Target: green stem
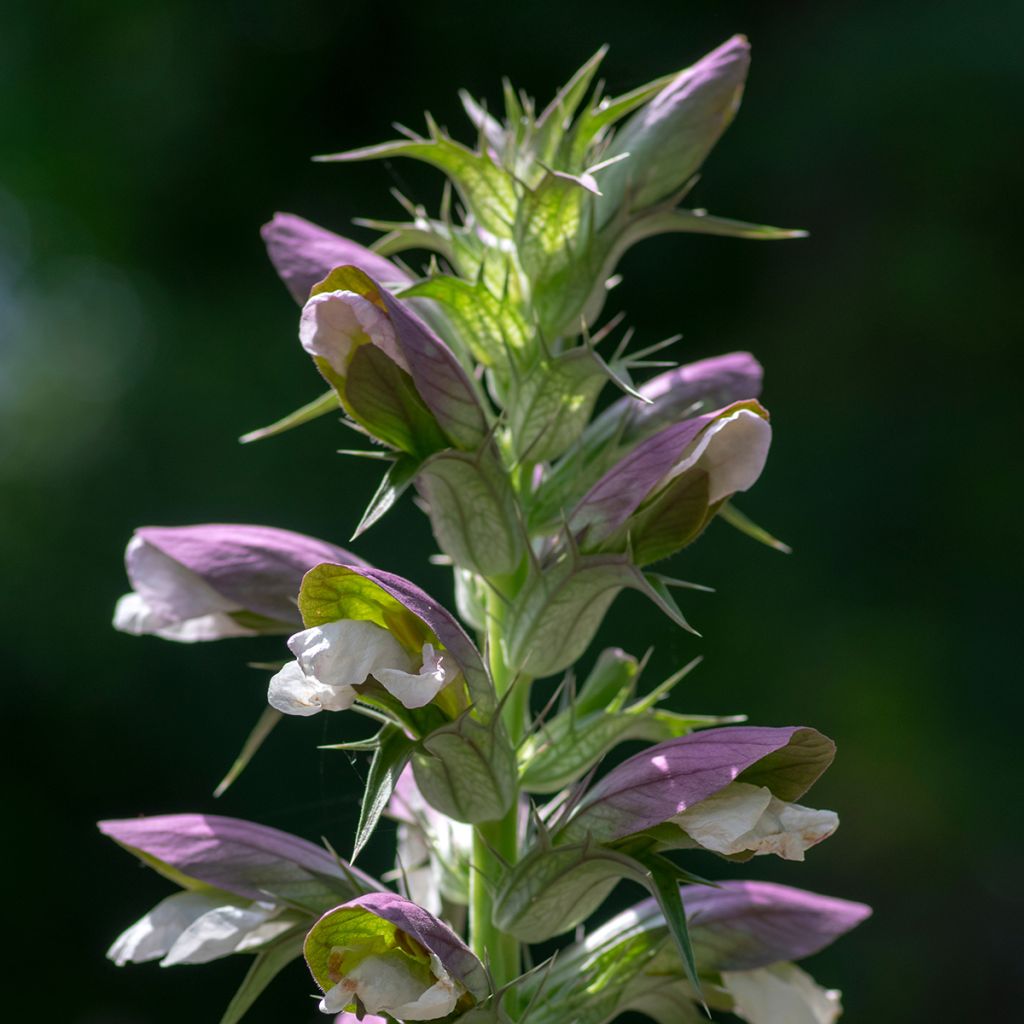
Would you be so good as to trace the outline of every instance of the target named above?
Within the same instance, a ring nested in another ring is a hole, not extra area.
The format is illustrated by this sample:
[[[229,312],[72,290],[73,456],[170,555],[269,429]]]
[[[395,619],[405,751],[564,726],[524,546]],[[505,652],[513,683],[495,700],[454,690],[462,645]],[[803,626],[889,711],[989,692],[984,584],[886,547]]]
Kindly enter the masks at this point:
[[[477,955],[488,961],[496,984],[501,987],[521,974],[521,952],[518,940],[497,928],[492,920],[494,889],[507,867],[517,862],[519,849],[518,791],[509,810],[503,818],[475,826],[470,877],[470,945]],[[507,695],[503,716],[511,742],[516,745],[522,737],[526,724],[529,687],[529,680],[514,680],[504,660],[500,641],[506,608],[496,594],[489,600],[487,633],[490,668],[499,699]]]

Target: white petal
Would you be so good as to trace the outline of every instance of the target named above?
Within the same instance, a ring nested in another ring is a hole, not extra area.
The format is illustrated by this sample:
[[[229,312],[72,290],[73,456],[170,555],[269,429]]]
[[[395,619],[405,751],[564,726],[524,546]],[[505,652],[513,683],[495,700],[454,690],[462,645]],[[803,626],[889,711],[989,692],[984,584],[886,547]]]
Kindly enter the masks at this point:
[[[240,611],[241,607],[214,590],[201,577],[136,535],[128,544],[125,557],[128,574],[134,589],[149,606],[174,622],[190,619],[216,612]]]
[[[767,808],[773,796],[767,788],[741,783],[731,783],[718,793],[696,804],[672,818],[690,837],[706,849],[725,854],[736,853],[745,848],[736,841],[753,829]]]
[[[351,291],[341,290],[319,294],[309,299],[302,310],[299,333],[300,342],[309,354],[325,359],[335,372],[343,377],[347,375],[349,363],[355,346],[369,340],[408,372],[408,365],[397,345],[393,326],[385,313],[372,302]]]
[[[809,975],[793,964],[781,963],[768,968],[741,972],[722,972],[723,983],[735,1001],[734,1013],[751,1024],[834,1024],[841,1012],[840,993],[836,990],[826,990],[817,985]]]
[[[804,860],[804,851],[832,834],[838,826],[838,816],[832,811],[814,809],[782,801],[774,797],[768,789],[743,783],[732,783],[714,796],[673,817],[673,821],[702,847],[727,856],[750,850],[758,855],[775,854],[786,860]]]
[[[708,472],[709,502],[713,504],[734,493],[747,490],[755,483],[764,468],[771,440],[771,426],[766,420],[751,410],[741,409],[712,423],[703,433],[684,459],[676,465],[664,482],[672,480],[693,467],[698,467]]]
[[[335,711],[349,709],[355,698],[355,691],[348,685],[331,686],[320,683],[305,674],[297,661],[292,661],[283,666],[270,680],[268,691],[268,701],[271,706],[282,713],[301,716],[309,716],[324,710]]]
[[[193,642],[214,640],[232,637],[258,636],[258,631],[245,627],[236,622],[231,615],[218,612],[185,620],[153,631],[159,637],[180,642]]]
[[[281,911],[280,907],[267,903],[256,902],[247,907],[228,905],[214,908],[192,922],[177,939],[161,962],[161,966],[203,963],[226,956],[243,948],[250,948],[257,943],[252,938],[253,934]]]
[[[118,937],[105,955],[120,967],[129,962],[142,963],[163,957],[185,930],[197,919],[216,907],[219,902],[206,895],[185,890],[166,898]]]
[[[116,604],[113,621],[114,629],[134,635],[143,635],[155,633],[158,629],[165,628],[173,624],[175,620],[166,614],[152,608],[140,594],[132,592],[121,597]]]
[[[393,668],[403,670],[412,669],[414,661],[390,632],[368,621],[356,620],[341,620],[305,630],[290,637],[287,643],[306,676],[320,683],[335,686],[354,686],[362,683],[379,669]]]
[[[414,673],[389,668],[374,670],[373,675],[387,690],[407,708],[419,708],[428,704],[445,685],[457,675],[457,671],[451,664],[450,660],[435,652],[433,646],[428,643],[423,646],[423,663],[418,672]]]

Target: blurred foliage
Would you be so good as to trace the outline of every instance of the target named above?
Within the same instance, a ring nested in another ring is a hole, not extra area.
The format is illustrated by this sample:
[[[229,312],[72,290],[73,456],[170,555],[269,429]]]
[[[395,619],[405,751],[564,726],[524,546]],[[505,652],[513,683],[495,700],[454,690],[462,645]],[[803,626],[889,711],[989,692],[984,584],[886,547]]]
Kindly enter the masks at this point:
[[[815,795],[844,819],[839,835],[800,866],[755,862],[747,872],[875,904],[876,918],[810,965],[821,982],[841,986],[851,1021],[1011,1020],[1020,1004],[1017,915],[1022,912],[1014,731],[1021,712],[1016,630],[1020,569],[1019,240],[1009,225],[1020,167],[1021,6],[1008,3],[643,3],[371,4],[67,1],[58,5],[10,2],[0,12],[0,543],[7,686],[7,875],[18,887],[17,943],[25,952],[59,912],[63,951],[52,979],[26,965],[25,1006],[53,1005],[75,1024],[139,1024],[216,1018],[241,973],[236,959],[179,974],[148,967],[119,971],[101,958],[108,941],[168,890],[93,832],[95,818],[187,810],[237,813],[349,848],[365,761],[314,747],[358,732],[342,715],[285,723],[237,786],[219,802],[209,795],[264,705],[266,675],[243,664],[280,656],[274,640],[191,648],[113,634],[108,617],[124,585],[119,554],[134,525],[243,520],[298,529],[345,543],[373,486],[375,466],[334,455],[352,436],[329,420],[241,450],[234,438],[313,398],[321,386],[296,341],[296,309],[264,259],[257,227],[277,209],[293,210],[345,233],[352,216],[394,216],[389,184],[434,205],[439,179],[409,166],[314,166],[306,157],[386,138],[388,121],[417,122],[424,107],[459,131],[458,86],[498,103],[502,73],[542,98],[606,39],[614,45],[604,70],[617,92],[695,58],[736,30],[752,36],[754,67],[741,115],[709,161],[693,202],[736,217],[810,228],[810,241],[762,245],[699,237],[662,238],[630,253],[610,307],[626,309],[641,344],[684,330],[687,358],[750,347],[764,363],[777,438],[765,477],[740,507],[796,548],[785,558],[719,524],[671,570],[719,589],[690,597],[685,611],[706,639],[678,634],[634,597],[623,597],[601,638],[639,653],[655,643],[652,681],[702,652],[706,656],[677,699],[692,712],[747,712],[757,724],[811,723],[837,739],[841,754]],[[424,562],[431,545],[426,523],[407,502],[403,513],[365,535],[358,552],[450,598],[448,574]],[[312,987],[297,964],[252,1014],[252,1022],[313,1019],[294,995]]]

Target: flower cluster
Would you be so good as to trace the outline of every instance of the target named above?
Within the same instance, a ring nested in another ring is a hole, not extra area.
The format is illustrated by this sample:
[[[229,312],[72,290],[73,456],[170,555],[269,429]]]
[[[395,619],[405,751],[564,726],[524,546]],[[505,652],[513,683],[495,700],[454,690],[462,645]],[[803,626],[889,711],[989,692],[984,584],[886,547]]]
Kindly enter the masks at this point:
[[[292,214],[279,214],[262,230],[271,260],[300,309],[297,340],[327,387],[318,399],[241,440],[260,440],[332,413],[369,439],[361,453],[387,463],[381,484],[354,525],[354,539],[380,521],[411,487],[428,516],[442,561],[452,567],[455,614],[409,580],[329,542],[277,528],[226,524],[139,528],[128,544],[125,563],[133,590],[116,605],[115,627],[187,642],[272,634],[287,636],[268,682],[268,709],[222,790],[238,775],[270,727],[285,717],[344,712],[371,718],[379,731],[353,746],[372,752],[352,860],[385,816],[397,824],[397,864],[378,881],[323,845],[230,817],[190,814],[101,822],[100,830],[179,888],[123,933],[107,954],[118,964],[156,960],[166,967],[247,953],[254,962],[221,1022],[235,1024],[284,964],[304,956],[324,1012],[340,1023],[443,1020],[475,1024],[603,1024],[632,1009],[663,1023],[700,1020],[700,1008],[728,1011],[753,1024],[827,1023],[839,1016],[839,993],[821,988],[794,962],[815,953],[869,915],[864,905],[761,882],[706,882],[688,867],[711,853],[731,867],[763,854],[798,861],[838,828],[837,814],[799,802],[833,760],[834,744],[813,728],[746,726],[742,718],[678,713],[660,705],[694,664],[650,688],[641,685],[646,662],[616,647],[588,657],[596,633],[623,588],[638,590],[681,627],[690,629],[674,591],[688,585],[651,567],[678,556],[718,518],[775,547],[783,547],[732,505],[764,472],[772,438],[758,361],[743,351],[682,365],[649,358],[668,342],[637,350],[602,311],[623,253],[651,235],[679,231],[759,239],[794,238],[802,233],[734,221],[681,205],[706,157],[738,109],[749,60],[747,40],[735,36],[692,66],[615,98],[592,88],[604,51],[585,64],[544,110],[508,86],[501,120],[463,93],[477,143],[463,146],[428,118],[427,133],[321,159],[345,161],[404,157],[428,163],[447,178],[438,214],[405,200],[408,221],[363,223],[381,232],[369,249]],[[650,898],[595,927],[592,920],[621,881],[640,883]],[[527,971],[527,948],[574,932],[554,961]],[[434,257],[421,273],[397,258],[415,250]],[[624,760],[617,749],[629,740],[649,745]]]

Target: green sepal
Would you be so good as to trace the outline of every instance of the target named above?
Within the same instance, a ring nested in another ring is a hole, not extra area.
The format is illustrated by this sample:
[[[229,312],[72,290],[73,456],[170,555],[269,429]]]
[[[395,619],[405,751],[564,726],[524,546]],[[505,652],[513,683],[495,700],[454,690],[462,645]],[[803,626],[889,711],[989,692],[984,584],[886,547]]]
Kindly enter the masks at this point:
[[[277,974],[293,960],[302,956],[306,928],[302,927],[288,932],[261,948],[220,1020],[219,1024],[237,1024]]]
[[[516,794],[516,773],[515,755],[498,715],[485,725],[465,713],[453,722],[426,735],[412,753],[412,765],[417,785],[428,803],[452,819],[473,824],[501,819],[512,805]]]
[[[299,594],[298,604],[306,629],[345,619],[369,621],[391,632],[409,652],[421,652],[424,643],[429,642],[437,646],[439,641],[426,624],[375,582],[344,566],[325,563],[312,568],[303,579]]]
[[[514,494],[507,476],[491,444],[487,443],[474,453],[447,450],[430,457],[420,467],[416,477],[417,489],[426,501],[434,535],[441,549],[457,565],[483,576],[505,575],[513,572],[522,560],[524,547],[523,532],[518,519]]]
[[[410,758],[414,744],[398,726],[385,726],[378,735],[376,748],[368,774],[351,859],[353,863],[369,840],[390,799],[401,772]]]
[[[339,411],[340,405],[336,392],[332,389],[288,415],[265,427],[248,432],[239,438],[240,443],[245,444],[281,434],[329,413]]]
[[[781,228],[711,215],[702,209],[675,208],[658,210],[639,219],[629,227],[630,245],[645,238],[668,233],[695,233],[765,241],[798,239],[808,237],[806,230]]]

